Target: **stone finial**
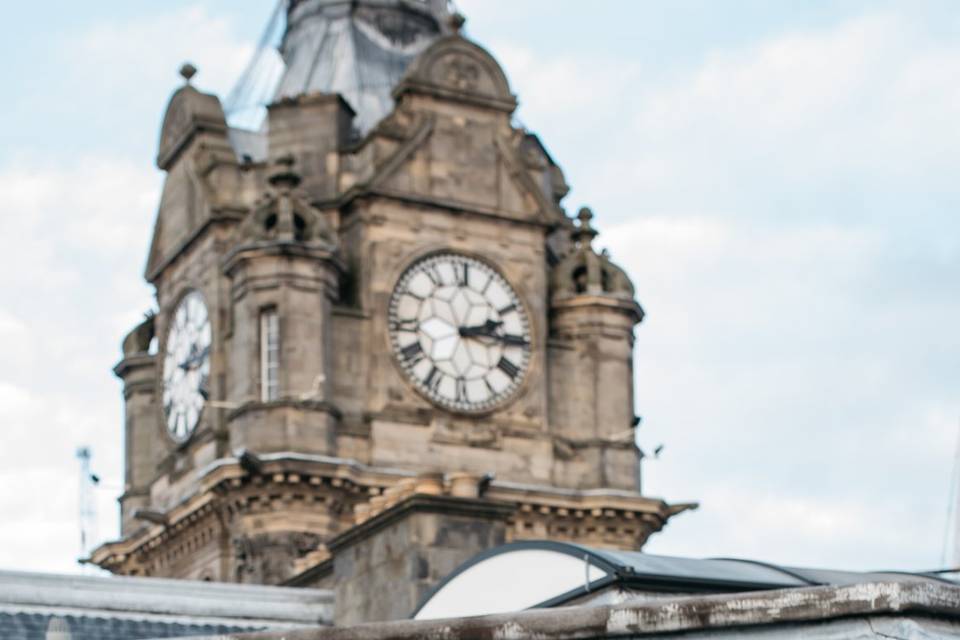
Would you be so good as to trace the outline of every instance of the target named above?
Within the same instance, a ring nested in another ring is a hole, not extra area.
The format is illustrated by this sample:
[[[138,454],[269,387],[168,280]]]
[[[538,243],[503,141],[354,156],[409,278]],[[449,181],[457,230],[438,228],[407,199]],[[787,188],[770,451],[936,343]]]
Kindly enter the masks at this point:
[[[185,62],[179,69],[179,73],[185,80],[188,85],[191,80],[196,74],[198,70],[193,64],[189,62]]]
[[[454,33],[460,33],[466,21],[466,19],[464,15],[458,12],[455,12],[450,15],[449,20],[449,24]]]
[[[552,277],[552,284],[554,295],[565,296],[586,294],[593,295],[612,295],[616,297],[633,299],[634,291],[633,286],[625,272],[611,261],[609,252],[605,249],[597,252],[592,245],[592,240],[599,234],[590,223],[594,216],[589,207],[582,207],[578,213],[571,234],[574,246],[568,254],[554,269]]]
[[[589,245],[594,237],[599,234],[592,226],[590,222],[593,219],[594,215],[589,207],[582,207],[577,214],[577,218],[579,223],[577,228],[573,233],[573,239],[579,244]]]

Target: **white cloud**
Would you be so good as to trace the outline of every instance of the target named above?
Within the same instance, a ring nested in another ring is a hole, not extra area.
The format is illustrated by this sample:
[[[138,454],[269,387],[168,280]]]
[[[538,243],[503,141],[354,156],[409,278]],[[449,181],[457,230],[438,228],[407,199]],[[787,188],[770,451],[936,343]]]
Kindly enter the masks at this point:
[[[99,126],[105,135],[92,148],[70,154],[73,137],[65,139],[64,153],[39,153],[34,148],[7,149],[0,170],[0,249],[6,268],[0,271],[0,349],[0,423],[4,430],[4,445],[0,452],[0,484],[24,489],[0,494],[0,508],[9,518],[0,528],[0,565],[22,569],[73,571],[78,550],[78,464],[73,456],[78,445],[92,445],[94,471],[104,479],[105,489],[96,491],[101,539],[114,536],[117,528],[116,496],[122,484],[122,395],[111,369],[120,355],[121,337],[154,302],[141,277],[163,176],[152,166],[153,147],[134,160],[117,148],[146,132],[152,142],[180,63],[190,59],[202,70],[197,83],[206,90],[226,91],[248,61],[254,47],[236,36],[230,19],[210,15],[201,5],[103,22],[86,32],[66,36],[52,55],[62,58],[57,81],[45,89],[70,93],[71,116],[84,120],[84,133]],[[37,92],[21,97],[28,102],[51,101],[50,95]]]
[[[12,314],[7,312],[0,308],[0,336],[15,334],[18,334],[22,332],[26,329],[26,325],[20,320]]]
[[[254,48],[250,42],[239,40],[228,17],[211,15],[200,3],[170,11],[148,14],[136,19],[103,23],[69,40],[63,50],[67,54],[81,60],[83,65],[73,65],[77,80],[85,84],[84,92],[94,95],[100,92],[130,91],[134,88],[155,91],[159,87],[169,86],[182,62],[191,61],[199,68],[198,84],[223,96],[239,76],[253,54]]]
[[[596,112],[599,104],[608,110],[632,92],[642,73],[640,65],[624,61],[613,61],[581,55],[556,56],[546,60],[539,58],[528,48],[507,42],[494,42],[492,48],[505,71],[515,84],[512,88],[519,96],[522,113],[535,113],[540,118],[569,125],[579,114]]]
[[[947,370],[933,368],[930,355],[916,356],[932,340],[954,360],[960,358],[960,342],[950,328],[960,324],[960,301],[942,294],[929,300],[914,295],[911,283],[887,280],[888,258],[896,243],[881,226],[847,226],[815,221],[786,232],[725,214],[688,216],[674,211],[612,226],[600,238],[633,277],[648,316],[637,332],[638,405],[645,421],[640,433],[644,447],[667,442],[663,460],[648,462],[646,491],[676,499],[700,499],[702,511],[686,515],[650,543],[651,552],[735,555],[804,564],[825,564],[855,568],[936,565],[939,557],[948,482],[958,409]],[[897,518],[912,525],[890,530],[891,503],[897,505]],[[862,292],[876,286],[877,294]]]
[[[714,54],[697,71],[667,87],[654,87],[645,94],[633,119],[634,140],[642,152],[631,173],[633,184],[662,196],[690,195],[698,202],[734,202],[749,208],[752,192],[774,191],[782,198],[801,188],[859,189],[860,179],[929,179],[925,172],[944,169],[958,154],[960,135],[950,123],[960,107],[960,89],[945,80],[960,71],[960,47],[936,45],[907,18],[893,13],[868,15],[826,30],[791,33],[745,49]]]
[[[701,511],[684,515],[650,543],[650,552],[754,557],[786,562],[862,568],[934,566],[939,562],[959,407],[952,385],[960,350],[960,302],[953,291],[960,276],[960,247],[953,208],[960,135],[951,123],[960,107],[960,89],[945,80],[960,69],[960,46],[938,43],[922,25],[896,13],[870,14],[819,30],[797,31],[709,55],[700,65],[663,83],[646,83],[616,97],[632,112],[626,127],[609,125],[610,113],[578,112],[578,126],[596,136],[595,146],[572,156],[557,154],[580,193],[587,193],[601,219],[599,240],[631,274],[648,315],[637,333],[638,409],[645,419],[639,435],[645,448],[666,442],[663,459],[646,462],[646,490],[672,499],[701,499]],[[565,108],[545,100],[528,104],[527,123],[547,123],[543,136],[547,146],[565,146],[573,135],[552,121],[567,119]],[[545,95],[596,81],[588,70],[574,66],[548,90],[531,84]],[[527,79],[520,75],[514,88],[523,98]],[[520,68],[538,69],[535,57]],[[604,226],[610,218],[630,221]]]

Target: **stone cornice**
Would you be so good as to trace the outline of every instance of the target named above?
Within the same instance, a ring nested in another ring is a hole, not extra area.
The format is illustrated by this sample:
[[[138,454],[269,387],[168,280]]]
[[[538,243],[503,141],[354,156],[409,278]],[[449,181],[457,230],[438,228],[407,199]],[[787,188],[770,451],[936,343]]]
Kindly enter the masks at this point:
[[[605,294],[582,294],[578,295],[554,295],[550,305],[552,311],[599,310],[612,310],[630,317],[634,323],[639,323],[644,318],[644,312],[638,303],[631,298]]]
[[[155,366],[157,358],[156,354],[142,353],[138,353],[124,358],[114,367],[113,372],[116,376],[122,379],[130,372],[135,369],[142,368],[151,368]]]
[[[324,262],[328,262],[341,272],[346,270],[345,265],[333,246],[323,243],[306,243],[294,241],[276,241],[265,241],[249,243],[238,246],[226,254],[221,263],[223,272],[231,276],[238,266],[245,261],[259,257],[269,256],[297,257]]]
[[[286,453],[257,455],[262,465],[255,474],[243,468],[238,458],[221,458],[199,471],[196,493],[162,513],[164,524],[147,525],[125,539],[105,544],[93,552],[89,562],[110,569],[117,569],[131,556],[157,548],[164,542],[186,530],[195,522],[214,514],[248,488],[256,493],[270,496],[272,492],[267,485],[283,486],[291,490],[300,485],[308,491],[333,491],[343,495],[350,504],[362,504],[372,499],[386,501],[385,495],[417,477],[414,472],[364,465],[353,460],[317,455]],[[592,520],[627,523],[645,536],[661,529],[670,517],[698,505],[692,504],[671,505],[659,499],[645,497],[635,492],[612,489],[575,490],[492,480],[481,492],[482,497],[412,494],[363,519],[332,541],[331,545],[344,545],[355,536],[367,535],[372,527],[381,527],[410,509],[431,510],[485,517],[500,517],[528,521],[532,518],[545,518],[558,523]],[[257,502],[265,508],[274,497]]]
[[[342,417],[342,413],[335,405],[328,401],[306,400],[291,398],[285,398],[269,402],[249,401],[230,411],[227,416],[227,420],[232,420],[245,414],[256,411],[268,411],[278,408],[292,408],[320,413],[326,413],[339,421]]]

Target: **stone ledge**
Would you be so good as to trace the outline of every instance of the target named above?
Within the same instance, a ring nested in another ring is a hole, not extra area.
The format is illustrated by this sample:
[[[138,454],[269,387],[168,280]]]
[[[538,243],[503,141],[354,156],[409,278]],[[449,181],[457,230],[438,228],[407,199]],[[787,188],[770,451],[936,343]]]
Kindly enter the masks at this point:
[[[811,622],[810,637],[825,638],[824,623],[857,617],[866,618],[911,614],[960,621],[960,587],[906,581],[866,583],[851,586],[786,589],[755,593],[672,598],[650,602],[591,607],[584,606],[432,621],[402,621],[368,624],[345,628],[298,630],[279,633],[257,633],[220,636],[221,640],[410,640],[426,638],[443,638],[449,640],[481,638],[499,638],[551,640],[581,640],[605,638],[657,636],[668,633],[710,632],[712,637],[720,632],[738,638],[750,630],[768,629],[768,637],[778,637],[776,630],[786,628],[792,637],[802,637],[799,627]]]

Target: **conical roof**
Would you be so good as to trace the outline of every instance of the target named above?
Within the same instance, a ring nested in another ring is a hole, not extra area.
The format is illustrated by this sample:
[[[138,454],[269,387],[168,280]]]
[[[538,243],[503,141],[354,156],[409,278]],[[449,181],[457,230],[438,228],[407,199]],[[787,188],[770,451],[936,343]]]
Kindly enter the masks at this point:
[[[286,67],[274,98],[279,99],[315,92],[340,93],[357,113],[355,125],[364,134],[393,109],[391,92],[413,59],[448,30],[449,11],[446,0],[291,0],[287,12],[287,26],[280,49]]]

